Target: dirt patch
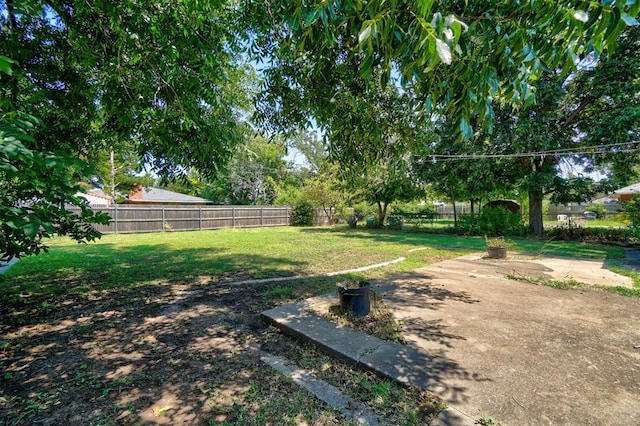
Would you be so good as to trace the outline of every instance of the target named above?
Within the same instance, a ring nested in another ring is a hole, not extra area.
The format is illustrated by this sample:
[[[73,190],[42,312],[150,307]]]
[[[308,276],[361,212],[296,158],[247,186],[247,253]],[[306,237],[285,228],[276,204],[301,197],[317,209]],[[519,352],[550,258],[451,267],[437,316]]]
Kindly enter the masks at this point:
[[[269,329],[258,319],[261,311],[282,302],[271,296],[265,297],[266,286],[255,285],[248,287],[220,287],[187,293],[184,287],[143,287],[129,291],[111,291],[89,297],[61,296],[54,300],[26,302],[13,306],[3,306],[0,316],[0,365],[2,369],[0,392],[0,424],[22,425],[99,424],[209,424],[215,422],[241,424],[259,415],[278,419],[277,423],[341,424],[340,416],[325,408],[259,361],[257,348],[266,348],[276,355],[287,346],[285,338]],[[278,403],[294,408],[292,413],[270,413]],[[288,295],[294,299],[308,297],[308,288],[301,288]]]

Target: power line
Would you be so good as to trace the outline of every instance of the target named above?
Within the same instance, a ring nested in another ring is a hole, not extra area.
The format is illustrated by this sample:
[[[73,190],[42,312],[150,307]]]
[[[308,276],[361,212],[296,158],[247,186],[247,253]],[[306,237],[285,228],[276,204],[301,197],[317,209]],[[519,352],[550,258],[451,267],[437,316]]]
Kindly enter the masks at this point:
[[[424,156],[432,159],[455,160],[489,159],[506,158],[519,158],[540,156],[553,155],[569,155],[590,154],[594,155],[605,154],[630,153],[639,151],[639,147],[632,147],[640,143],[640,141],[618,143],[598,145],[583,148],[581,151],[574,148],[567,148],[552,150],[519,153],[503,154],[428,154]],[[624,148],[617,150],[612,148]]]

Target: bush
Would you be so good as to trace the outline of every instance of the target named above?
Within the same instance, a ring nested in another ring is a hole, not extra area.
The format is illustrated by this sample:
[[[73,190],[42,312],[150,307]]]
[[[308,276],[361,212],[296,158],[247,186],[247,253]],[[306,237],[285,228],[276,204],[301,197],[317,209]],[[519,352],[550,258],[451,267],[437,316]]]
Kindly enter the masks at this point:
[[[589,207],[584,211],[587,212],[591,212],[595,214],[597,219],[601,219],[605,217],[608,213],[608,211],[605,206],[604,203],[596,203]]]
[[[291,217],[291,224],[295,226],[313,226],[314,211],[313,206],[309,203],[304,201],[298,203],[292,208]]]
[[[568,240],[589,242],[598,243],[633,244],[637,244],[639,240],[639,235],[638,231],[630,228],[589,227],[588,227],[556,227],[546,230],[546,237],[559,240]]]
[[[366,227],[370,229],[378,229],[382,227],[381,225],[376,218],[370,217],[366,219]]]
[[[623,203],[623,210],[627,218],[630,222],[629,227],[637,231],[640,231],[640,197],[635,197],[630,200]]]
[[[501,207],[488,207],[483,209],[477,214],[461,215],[458,220],[458,224],[457,231],[467,235],[479,235],[494,236],[509,235],[514,236],[526,234],[526,227],[523,222],[520,214],[511,212]]]
[[[363,202],[353,205],[353,210],[354,214],[359,220],[363,220],[368,217],[375,216],[377,212],[377,210],[375,206]]]
[[[401,230],[403,226],[403,221],[401,216],[399,215],[388,215],[386,219],[386,228],[394,230]]]

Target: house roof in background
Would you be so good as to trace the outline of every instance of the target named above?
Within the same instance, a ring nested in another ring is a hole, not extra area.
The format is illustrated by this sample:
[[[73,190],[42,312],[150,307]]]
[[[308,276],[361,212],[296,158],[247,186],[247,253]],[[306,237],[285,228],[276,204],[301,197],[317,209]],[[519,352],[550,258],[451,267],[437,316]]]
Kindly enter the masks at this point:
[[[607,196],[600,197],[592,200],[592,203],[618,203],[619,201],[617,197],[607,195]]]
[[[635,183],[637,184],[630,185],[619,189],[615,191],[613,191],[617,194],[640,194],[640,183]]]
[[[112,197],[106,194],[102,191],[97,189],[94,189],[89,191],[88,190],[87,194],[95,197],[102,198],[107,200],[112,201]]]
[[[160,203],[158,202],[177,203],[210,203],[209,200],[199,197],[192,196],[154,187],[143,187],[141,193],[142,198],[130,198],[130,201],[139,202],[153,202]]]

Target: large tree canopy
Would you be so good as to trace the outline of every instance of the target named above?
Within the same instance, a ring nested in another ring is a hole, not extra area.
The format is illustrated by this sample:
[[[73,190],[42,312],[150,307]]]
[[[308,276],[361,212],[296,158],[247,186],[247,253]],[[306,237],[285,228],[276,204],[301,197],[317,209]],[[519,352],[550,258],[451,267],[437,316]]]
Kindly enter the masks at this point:
[[[304,2],[296,1],[269,2],[265,12],[274,22],[264,30],[269,38],[255,38],[257,51],[270,54],[274,62],[265,70],[266,82],[259,111],[266,122],[280,129],[312,122],[323,128],[334,157],[350,168],[362,164],[375,164],[388,141],[383,137],[390,121],[383,117],[393,113],[395,101],[405,105],[404,114],[413,126],[416,137],[405,139],[406,149],[417,153],[424,152],[429,139],[421,136],[419,130],[429,128],[434,119],[444,118],[454,130],[454,139],[471,139],[472,145],[488,145],[492,152],[521,152],[538,147],[550,149],[557,145],[566,146],[576,139],[585,139],[579,132],[587,132],[588,120],[576,120],[588,109],[607,100],[596,91],[599,103],[589,97],[571,106],[563,91],[585,57],[597,61],[603,52],[612,53],[618,37],[629,25],[637,25],[640,1],[553,1],[539,0],[517,1],[375,1],[347,1]],[[529,171],[522,183],[534,198],[531,208],[541,207],[542,188],[550,188],[555,177],[557,160],[552,156],[524,159],[520,169]],[[630,122],[632,114],[628,111],[616,120],[621,129]],[[389,86],[402,88],[396,96],[385,98]],[[542,232],[542,221],[537,219],[531,225],[536,232]],[[491,136],[494,126],[501,126],[499,139]],[[518,126],[517,136],[510,133],[513,126]],[[589,129],[590,137],[599,137]],[[533,216],[541,217],[541,208]],[[541,93],[536,103],[536,89]],[[555,182],[557,188],[568,186]],[[496,124],[496,111],[501,111]]]
[[[0,106],[3,110],[20,110],[40,118],[45,125],[35,137],[41,145],[53,150],[73,150],[87,155],[98,145],[132,139],[136,141],[138,150],[159,173],[170,174],[183,170],[178,166],[196,166],[202,173],[213,175],[230,155],[239,138],[236,125],[242,108],[247,104],[247,91],[239,88],[246,75],[234,56],[237,11],[234,2],[224,0],[209,2],[186,1],[166,3],[144,0],[77,2],[62,1],[12,0],[0,5],[0,54],[16,61],[13,75],[1,77]]]
[[[543,234],[542,199],[547,195],[551,195],[552,201],[560,203],[585,201],[601,189],[610,189],[605,181],[597,185],[587,176],[560,177],[558,167],[563,159],[588,171],[606,163],[614,173],[613,177],[623,181],[628,178],[631,164],[637,163],[640,123],[640,49],[640,27],[635,26],[628,29],[620,39],[617,49],[608,58],[593,65],[586,65],[573,74],[566,76],[549,73],[537,82],[538,102],[534,105],[518,110],[507,108],[499,111],[495,134],[480,136],[493,142],[493,153],[509,154],[524,153],[540,153],[510,160],[507,167],[515,172],[523,191],[529,194],[529,226],[535,234]]]
[[[269,122],[281,127],[308,121],[310,115],[329,135],[333,126],[347,127],[336,119],[336,103],[349,100],[349,95],[371,91],[371,83],[379,89],[394,81],[416,94],[414,111],[436,112],[456,119],[460,131],[467,138],[473,134],[470,117],[477,115],[479,126],[489,127],[493,116],[493,100],[500,99],[509,103],[522,104],[533,101],[532,83],[546,71],[561,68],[566,73],[573,71],[578,60],[591,52],[598,53],[613,45],[627,24],[636,24],[640,1],[559,1],[538,0],[516,1],[336,1],[308,2],[283,0],[256,4],[266,9],[258,12],[270,18],[255,39],[255,50],[274,59],[267,71],[262,113]],[[372,129],[363,127],[353,134],[358,139],[365,138]],[[351,138],[345,145],[357,142]],[[336,138],[331,144],[341,144]],[[343,115],[345,121],[353,119]]]
[[[237,124],[248,101],[245,69],[238,61],[236,39],[238,7],[232,0],[206,2],[182,1],[167,3],[144,0],[74,2],[62,0],[0,0],[0,163],[0,220],[2,224],[1,257],[35,254],[46,248],[42,238],[55,234],[70,235],[80,241],[90,240],[99,236],[89,224],[107,220],[106,216],[92,214],[75,194],[82,189],[77,184],[95,174],[85,166],[104,149],[133,141],[135,149],[160,175],[170,176],[186,172],[191,166],[212,177],[230,156],[240,137]],[[65,211],[68,205],[81,206],[81,212],[78,216]]]
[[[152,0],[97,0],[79,3],[67,0],[3,0],[0,9],[0,114],[22,112],[40,118],[43,124],[21,143],[34,153],[89,159],[98,149],[133,140],[139,154],[163,176],[185,173],[193,166],[206,176],[213,176],[230,157],[243,134],[237,125],[247,108],[253,81],[242,64],[244,49],[265,67],[263,91],[257,102],[261,124],[273,130],[297,130],[301,123],[322,128],[332,154],[353,169],[375,163],[386,155],[385,146],[398,141],[406,151],[425,140],[421,134],[434,113],[448,118],[465,138],[473,136],[472,122],[489,129],[496,101],[523,106],[533,101],[533,85],[545,72],[562,68],[566,76],[581,58],[610,48],[627,25],[637,23],[640,0],[600,1],[565,0],[469,1],[333,0],[309,2],[287,0],[238,2],[233,0],[159,2]],[[87,172],[77,166],[72,179],[86,178]],[[52,194],[71,201],[66,188]],[[16,194],[10,200],[21,200],[24,195]],[[38,180],[44,176],[34,168]],[[23,231],[36,229],[30,224]]]

